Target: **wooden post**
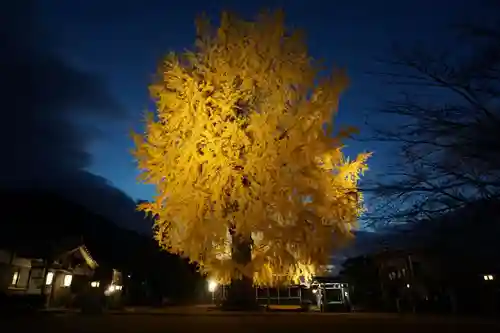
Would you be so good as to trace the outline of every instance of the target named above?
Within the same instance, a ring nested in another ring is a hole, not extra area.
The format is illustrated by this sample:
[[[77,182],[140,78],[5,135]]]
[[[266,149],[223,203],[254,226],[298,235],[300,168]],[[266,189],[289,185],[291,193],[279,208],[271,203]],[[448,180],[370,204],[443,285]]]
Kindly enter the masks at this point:
[[[413,263],[412,258],[410,253],[408,256],[408,260],[410,272],[410,291],[409,289],[410,295],[410,300],[413,314],[414,313],[416,312],[414,297],[415,280]]]

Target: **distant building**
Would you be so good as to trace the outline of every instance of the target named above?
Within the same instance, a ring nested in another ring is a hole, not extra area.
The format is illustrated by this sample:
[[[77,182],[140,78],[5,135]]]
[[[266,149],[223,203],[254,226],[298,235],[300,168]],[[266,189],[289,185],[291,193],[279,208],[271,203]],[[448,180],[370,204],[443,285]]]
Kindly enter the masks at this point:
[[[90,293],[99,294],[113,294],[114,298],[122,292],[122,280],[120,271],[113,270],[111,276],[97,272],[99,265],[92,257],[85,245],[80,245],[69,250],[65,250],[55,255],[51,261],[43,259],[41,255],[37,256],[36,253],[25,253],[6,250],[0,250],[0,292],[8,297],[13,297],[19,299],[25,296],[30,297],[39,296],[42,303],[37,306],[54,307],[73,307],[80,306],[83,298]]]
[[[500,313],[500,244],[497,239],[500,234],[500,206],[498,201],[486,201],[476,203],[434,220],[427,220],[395,230],[391,233],[381,234],[378,248],[363,256],[353,258],[344,264],[343,274],[355,290],[353,296],[356,301],[366,307],[370,306],[375,310],[379,309],[406,312],[446,312],[472,314]],[[379,302],[371,302],[376,298]]]

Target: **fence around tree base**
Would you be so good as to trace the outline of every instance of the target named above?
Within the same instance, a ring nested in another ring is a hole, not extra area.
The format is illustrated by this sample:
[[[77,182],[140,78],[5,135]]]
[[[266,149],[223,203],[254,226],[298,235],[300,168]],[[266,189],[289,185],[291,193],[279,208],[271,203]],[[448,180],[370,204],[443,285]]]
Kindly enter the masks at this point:
[[[298,285],[293,285],[279,288],[261,287],[256,287],[255,290],[256,301],[260,304],[272,308],[298,308],[307,309],[312,307],[322,311],[328,311],[328,308],[339,307],[345,310],[350,310],[350,304],[349,289],[347,283],[333,283],[318,281],[313,281],[310,286]],[[226,286],[222,286],[212,295],[214,303],[220,304],[225,300],[227,293]]]

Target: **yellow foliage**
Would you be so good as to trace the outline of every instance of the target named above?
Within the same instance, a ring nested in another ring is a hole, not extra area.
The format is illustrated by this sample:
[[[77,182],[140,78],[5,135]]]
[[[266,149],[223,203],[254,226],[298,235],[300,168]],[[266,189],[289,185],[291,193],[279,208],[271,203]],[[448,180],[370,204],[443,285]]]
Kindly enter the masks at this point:
[[[253,276],[257,284],[272,284],[281,276],[293,277],[299,274],[313,274],[314,268],[326,264],[332,251],[352,236],[351,231],[362,208],[357,189],[358,178],[366,168],[367,154],[361,154],[353,162],[344,158],[341,149],[346,130],[334,137],[331,130],[340,95],[347,86],[347,77],[339,70],[327,77],[320,77],[321,68],[309,57],[300,33],[285,29],[282,13],[263,13],[254,21],[244,21],[228,14],[222,14],[220,27],[215,28],[203,20],[197,22],[198,38],[193,50],[180,54],[169,54],[160,65],[156,81],[149,87],[157,108],[156,116],[147,117],[145,134],[135,136],[136,147],[134,151],[144,181],[156,185],[157,193],[153,203],[141,205],[140,209],[150,212],[155,216],[155,238],[168,251],[181,254],[200,264],[200,268],[223,283],[240,274]],[[238,234],[254,238],[253,260],[242,268],[231,261],[231,238],[228,231],[233,225]]]

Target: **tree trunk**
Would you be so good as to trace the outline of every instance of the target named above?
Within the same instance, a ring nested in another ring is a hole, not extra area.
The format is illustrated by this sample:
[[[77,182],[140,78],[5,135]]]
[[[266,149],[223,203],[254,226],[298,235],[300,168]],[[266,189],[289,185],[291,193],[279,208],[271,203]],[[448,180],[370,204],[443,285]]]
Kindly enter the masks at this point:
[[[253,285],[253,277],[243,276],[239,279],[233,279],[229,288],[226,301],[223,307],[229,310],[257,310],[259,307],[256,301],[255,293],[255,289]],[[232,260],[236,263],[243,266],[251,262],[251,253],[252,241],[251,237],[244,237],[239,234],[234,233],[232,236]]]

